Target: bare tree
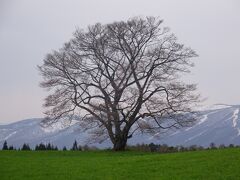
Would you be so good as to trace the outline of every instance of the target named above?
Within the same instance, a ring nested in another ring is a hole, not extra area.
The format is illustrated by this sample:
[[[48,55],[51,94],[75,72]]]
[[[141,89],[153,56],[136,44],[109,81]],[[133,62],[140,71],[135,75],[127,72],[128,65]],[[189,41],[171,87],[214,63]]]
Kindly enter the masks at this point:
[[[41,86],[54,92],[45,99],[45,106],[49,108],[46,113],[49,122],[54,122],[63,116],[76,114],[81,116],[81,126],[85,129],[89,129],[93,139],[102,141],[109,138],[113,144],[113,150],[124,150],[128,139],[136,132],[156,133],[162,129],[177,128],[190,125],[195,120],[193,116],[186,115],[192,112],[191,107],[193,103],[197,102],[198,96],[194,94],[196,87],[192,84],[185,84],[179,81],[179,74],[189,72],[189,67],[193,66],[191,58],[197,56],[195,52],[191,49],[186,47],[182,44],[177,43],[176,37],[170,33],[169,28],[162,27],[162,20],[152,17],[142,18],[136,17],[124,22],[115,22],[111,24],[103,25],[99,23],[88,27],[87,31],[78,30],[74,33],[74,37],[59,50],[48,54],[44,60],[44,64],[39,69],[44,79]]]

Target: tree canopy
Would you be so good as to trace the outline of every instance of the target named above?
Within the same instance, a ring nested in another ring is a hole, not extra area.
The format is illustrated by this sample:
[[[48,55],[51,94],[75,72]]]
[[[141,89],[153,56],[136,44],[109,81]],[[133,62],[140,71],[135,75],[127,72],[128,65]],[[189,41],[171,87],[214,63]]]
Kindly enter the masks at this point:
[[[54,122],[63,116],[72,117],[81,116],[80,120],[82,128],[88,130],[93,140],[101,141],[106,139],[110,139],[115,150],[124,150],[128,139],[136,132],[150,133],[154,134],[164,129],[177,128],[190,125],[194,122],[195,118],[191,115],[193,103],[198,102],[198,95],[195,94],[196,84],[186,84],[180,81],[181,74],[189,72],[189,68],[193,66],[191,59],[197,56],[195,51],[177,42],[177,38],[170,32],[169,28],[163,27],[163,21],[154,17],[148,17],[144,18],[136,17],[125,21],[116,22],[109,24],[103,25],[99,23],[89,26],[87,30],[77,29],[74,34],[73,38],[68,42],[64,44],[63,48],[48,54],[39,69],[43,78],[42,87],[48,89],[51,93],[45,100],[45,107],[47,107],[45,122]]]

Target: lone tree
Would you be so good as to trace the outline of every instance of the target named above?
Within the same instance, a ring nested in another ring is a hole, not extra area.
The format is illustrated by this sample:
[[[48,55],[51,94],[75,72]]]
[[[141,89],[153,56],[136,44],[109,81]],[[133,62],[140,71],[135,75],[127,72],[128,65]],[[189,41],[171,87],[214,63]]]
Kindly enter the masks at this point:
[[[78,145],[76,140],[75,140],[71,149],[72,150],[74,151],[78,150]]]
[[[7,141],[5,140],[3,145],[2,150],[8,150],[8,148]]]
[[[176,37],[170,33],[169,28],[162,27],[162,20],[152,17],[142,18],[136,17],[124,22],[122,21],[104,25],[98,23],[88,27],[87,31],[77,29],[72,39],[63,46],[60,50],[52,52],[45,57],[43,65],[38,67],[44,79],[41,86],[53,92],[45,100],[45,107],[47,107],[45,123],[55,122],[62,117],[75,117],[81,115],[80,123],[83,129],[87,129],[92,135],[93,140],[97,140],[102,141],[109,138],[113,144],[113,150],[124,150],[128,139],[136,132],[156,133],[163,129],[178,128],[191,125],[194,122],[195,118],[189,115],[193,103],[197,102],[198,96],[194,94],[196,87],[194,84],[185,84],[179,80],[180,74],[189,72],[189,67],[193,66],[190,59],[197,56],[195,51],[178,43]]]

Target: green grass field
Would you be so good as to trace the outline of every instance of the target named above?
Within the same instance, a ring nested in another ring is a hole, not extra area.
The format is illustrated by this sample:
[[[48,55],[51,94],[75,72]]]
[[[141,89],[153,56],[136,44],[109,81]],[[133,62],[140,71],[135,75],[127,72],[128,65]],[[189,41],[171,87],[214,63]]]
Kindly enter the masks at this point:
[[[39,152],[33,151],[29,152],[17,151],[0,151],[0,180],[11,179],[29,179],[33,180],[38,179],[57,179],[55,180],[64,179],[126,179],[124,180],[133,179],[200,179],[234,179],[232,180],[240,179],[240,149],[236,148],[231,149],[211,150],[164,154],[136,152],[113,152],[107,151],[85,152],[57,151],[51,151]]]

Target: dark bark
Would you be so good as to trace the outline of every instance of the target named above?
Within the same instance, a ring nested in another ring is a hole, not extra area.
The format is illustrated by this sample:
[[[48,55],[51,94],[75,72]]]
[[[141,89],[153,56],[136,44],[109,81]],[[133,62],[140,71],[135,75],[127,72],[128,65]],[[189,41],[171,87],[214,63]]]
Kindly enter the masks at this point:
[[[126,147],[128,137],[127,139],[127,135],[119,135],[121,136],[117,137],[113,145],[113,150],[116,151],[124,151]]]

